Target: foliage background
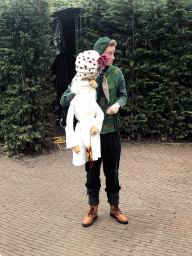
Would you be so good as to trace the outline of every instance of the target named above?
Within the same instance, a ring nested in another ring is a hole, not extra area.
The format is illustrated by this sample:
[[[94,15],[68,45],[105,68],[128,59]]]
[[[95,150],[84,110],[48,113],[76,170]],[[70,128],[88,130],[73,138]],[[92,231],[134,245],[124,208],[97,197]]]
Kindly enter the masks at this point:
[[[1,91],[0,98],[1,102],[0,106],[1,114],[1,136],[11,152],[27,151],[40,151],[47,137],[51,136],[53,131],[54,123],[53,111],[51,106],[55,95],[53,87],[53,83],[50,72],[50,66],[54,59],[54,51],[50,44],[52,37],[52,32],[50,27],[51,21],[48,3],[43,0],[19,0],[5,3],[1,2],[0,25],[0,81]]]
[[[135,139],[153,137],[176,140],[191,138],[192,132],[192,22],[192,5],[191,0],[60,0],[17,0],[0,0],[0,130],[0,136],[12,151],[40,150],[47,137],[50,137],[53,131],[54,121],[51,105],[55,96],[53,89],[53,82],[49,71],[54,58],[54,50],[51,45],[52,37],[51,24],[52,20],[50,16],[55,11],[72,6],[82,7],[84,19],[83,30],[83,40],[84,50],[93,48],[94,43],[102,36],[107,36],[118,41],[115,64],[122,70],[126,80],[128,96],[128,103],[121,111],[121,132]]]
[[[147,137],[177,140],[190,138],[192,134],[192,69],[191,65],[192,55],[192,0],[83,0],[77,2],[59,1],[64,6],[78,6],[82,7],[84,12],[83,39],[84,50],[88,49],[92,49],[94,44],[99,37],[106,36],[117,40],[116,60],[115,64],[122,70],[126,80],[128,96],[128,102],[121,112],[121,131],[133,138],[138,139]],[[59,7],[56,3],[54,8]]]
[[[126,80],[128,96],[128,103],[121,112],[121,122],[122,132],[127,134],[132,138],[137,138],[152,137],[175,140],[184,139],[189,139],[192,134],[192,93],[191,89],[192,85],[192,18],[192,1],[172,0],[137,1],[135,0],[118,0],[112,1],[97,0],[82,2],[85,18],[83,43],[84,41],[84,48],[91,48],[96,40],[103,35],[117,40],[118,45],[117,47],[115,64],[122,70]]]

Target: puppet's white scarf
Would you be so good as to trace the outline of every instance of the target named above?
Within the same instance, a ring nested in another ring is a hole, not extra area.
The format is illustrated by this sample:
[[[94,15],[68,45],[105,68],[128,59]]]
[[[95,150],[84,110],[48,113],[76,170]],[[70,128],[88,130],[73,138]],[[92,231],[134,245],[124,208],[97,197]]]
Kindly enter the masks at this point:
[[[92,121],[89,119],[93,119],[95,115],[96,105],[96,92],[95,88],[92,88],[89,81],[82,81],[82,80],[78,78],[74,78],[72,82],[72,84],[71,91],[76,94],[75,98],[74,99],[76,103],[76,108],[78,109],[79,117],[82,120],[79,120],[81,124],[86,123],[87,125],[92,124]]]
[[[74,78],[72,82],[72,85],[71,90],[74,94],[79,95],[83,97],[84,96],[86,101],[89,100],[87,97],[91,97],[92,98],[93,96],[96,101],[96,92],[95,88],[92,88],[89,81],[84,81],[78,78]]]

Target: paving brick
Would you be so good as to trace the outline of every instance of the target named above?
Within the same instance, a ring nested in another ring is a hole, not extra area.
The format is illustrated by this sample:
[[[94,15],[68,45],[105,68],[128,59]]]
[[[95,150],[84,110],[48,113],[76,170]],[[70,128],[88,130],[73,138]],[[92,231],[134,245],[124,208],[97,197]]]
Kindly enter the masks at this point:
[[[129,221],[129,225],[122,225],[109,216],[109,207],[106,196],[105,187],[105,178],[101,169],[101,183],[99,213],[98,218],[90,228],[83,228],[81,222],[88,209],[88,199],[85,186],[86,174],[83,166],[78,167],[72,166],[72,150],[61,150],[55,149],[52,153],[26,158],[16,159],[0,156],[0,198],[1,202],[0,215],[0,256],[21,256],[86,255],[99,256],[106,255],[115,256],[119,255],[134,256],[191,256],[192,230],[191,226],[192,218],[192,197],[191,193],[192,175],[192,144],[164,144],[128,143],[122,142],[122,147],[119,177],[122,188],[120,192],[120,208],[127,214]]]

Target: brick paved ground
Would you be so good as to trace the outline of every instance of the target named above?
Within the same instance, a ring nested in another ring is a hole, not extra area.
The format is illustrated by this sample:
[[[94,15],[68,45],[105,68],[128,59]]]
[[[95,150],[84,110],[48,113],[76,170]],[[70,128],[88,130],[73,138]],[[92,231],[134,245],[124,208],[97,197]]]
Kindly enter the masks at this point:
[[[102,185],[100,197],[99,217],[91,227],[83,228],[81,222],[88,209],[85,182],[85,174],[84,167],[72,167],[72,150],[61,150],[55,149],[52,153],[33,158],[13,159],[0,155],[0,256],[27,256],[82,255],[105,256],[109,255],[116,256],[188,256],[192,255],[192,146],[188,144],[156,144],[122,143],[122,153],[120,169],[120,183],[122,187],[120,195],[120,208],[125,212],[129,219],[129,225],[121,225],[109,216],[109,207],[104,189],[105,181],[102,173]]]

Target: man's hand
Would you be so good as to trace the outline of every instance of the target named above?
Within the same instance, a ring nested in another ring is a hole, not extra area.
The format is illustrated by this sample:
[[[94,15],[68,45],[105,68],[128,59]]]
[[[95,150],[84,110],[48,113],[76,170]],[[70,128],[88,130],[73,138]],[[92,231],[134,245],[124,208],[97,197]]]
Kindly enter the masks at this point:
[[[119,111],[120,105],[119,103],[116,103],[114,104],[107,109],[106,114],[111,115],[115,114]]]
[[[74,146],[76,147],[72,147],[72,148],[75,152],[76,153],[78,154],[80,151],[80,147],[78,146]]]
[[[92,135],[96,135],[98,132],[98,128],[94,126],[92,128],[91,126],[90,134]]]

